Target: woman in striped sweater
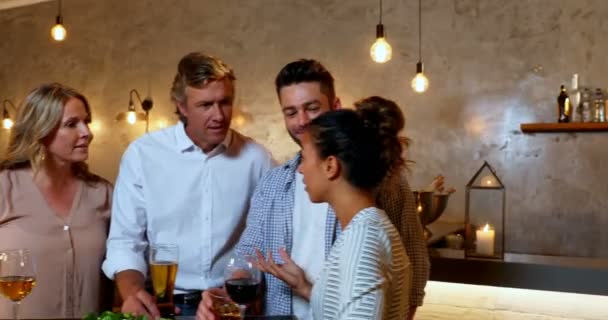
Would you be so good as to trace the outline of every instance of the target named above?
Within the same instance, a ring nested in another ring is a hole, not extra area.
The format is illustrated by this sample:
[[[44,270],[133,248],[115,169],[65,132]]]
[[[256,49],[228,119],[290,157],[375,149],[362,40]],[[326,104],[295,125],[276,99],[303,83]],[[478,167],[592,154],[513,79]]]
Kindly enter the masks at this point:
[[[314,319],[404,319],[408,309],[408,296],[412,273],[411,266],[397,231],[382,209],[376,208],[374,191],[386,176],[400,169],[404,165],[401,143],[397,134],[404,127],[404,118],[399,108],[394,102],[378,97],[371,97],[358,102],[359,111],[341,110],[325,113],[312,121],[302,139],[302,159],[299,170],[303,175],[307,191],[312,202],[328,202],[335,210],[342,231],[332,248],[321,274],[312,286],[302,270],[293,262],[285,251],[280,252],[284,264],[275,264],[271,255],[266,262],[260,254],[258,262],[261,270],[270,273],[288,283],[295,293],[311,301],[312,314]],[[359,108],[364,103],[367,108]]]

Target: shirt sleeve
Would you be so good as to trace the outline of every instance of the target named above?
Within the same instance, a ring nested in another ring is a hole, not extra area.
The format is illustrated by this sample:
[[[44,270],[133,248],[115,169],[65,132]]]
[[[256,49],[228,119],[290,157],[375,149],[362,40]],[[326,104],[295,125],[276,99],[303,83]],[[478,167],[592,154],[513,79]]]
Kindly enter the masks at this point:
[[[124,154],[121,162],[118,177],[113,192],[110,231],[107,242],[106,258],[102,265],[102,270],[108,278],[113,279],[116,273],[127,270],[136,270],[145,275],[147,271],[147,265],[144,253],[148,244],[146,237],[146,211],[144,199],[143,173],[140,164],[140,158],[137,150],[132,144]]]
[[[384,251],[384,247],[377,234],[373,229],[366,226],[359,226],[350,230],[348,235],[344,240],[340,255],[340,294],[339,319],[382,319],[384,309],[386,292],[390,284],[386,273],[389,269],[388,264],[388,258]],[[327,288],[331,291],[331,281],[327,281]]]
[[[413,270],[413,276],[409,302],[410,306],[422,306],[425,293],[424,289],[429,278],[430,270],[430,264],[427,247],[420,219],[415,210],[415,200],[406,178],[405,174],[402,174],[388,178],[383,183],[378,191],[377,198],[378,206],[385,211],[387,215],[399,232],[407,254],[412,264]]]
[[[235,248],[238,253],[242,255],[254,255],[256,248],[264,251],[265,246],[264,242],[263,229],[265,222],[265,201],[269,200],[264,196],[265,182],[264,177],[257,185],[251,198],[247,218],[245,229]]]
[[[252,196],[250,200],[245,229],[235,248],[238,253],[244,255],[255,255],[255,248],[259,249],[264,252],[264,246],[263,227],[266,214],[266,202],[270,200],[265,197],[265,191],[267,191],[267,177],[270,173],[271,169],[278,165],[276,161],[268,150],[262,147],[264,151],[257,179],[257,183]]]

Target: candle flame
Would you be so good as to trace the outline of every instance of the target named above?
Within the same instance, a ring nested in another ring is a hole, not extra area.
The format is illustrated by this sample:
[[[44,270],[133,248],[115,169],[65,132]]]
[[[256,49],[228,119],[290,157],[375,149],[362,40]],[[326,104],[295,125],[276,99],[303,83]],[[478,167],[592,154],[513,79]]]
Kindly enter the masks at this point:
[[[498,183],[495,177],[491,175],[487,175],[483,177],[482,176],[481,182],[482,180],[482,185],[489,187],[497,186],[498,184]]]
[[[486,224],[483,229],[484,232],[488,232],[489,230],[489,224]]]

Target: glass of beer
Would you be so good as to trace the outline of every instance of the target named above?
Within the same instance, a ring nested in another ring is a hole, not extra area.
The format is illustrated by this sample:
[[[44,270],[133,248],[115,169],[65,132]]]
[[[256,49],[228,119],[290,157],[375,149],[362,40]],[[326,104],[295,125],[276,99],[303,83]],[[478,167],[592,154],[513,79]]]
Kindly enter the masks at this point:
[[[150,274],[152,281],[153,293],[156,299],[157,305],[162,316],[170,316],[174,314],[173,292],[175,287],[175,283],[178,266],[178,260],[179,250],[177,245],[171,244],[155,244],[150,247],[149,261],[150,269]]]
[[[20,302],[31,292],[36,283],[35,266],[33,258],[29,250],[23,249],[12,250],[0,251],[0,293],[13,302],[13,319],[18,319]]]

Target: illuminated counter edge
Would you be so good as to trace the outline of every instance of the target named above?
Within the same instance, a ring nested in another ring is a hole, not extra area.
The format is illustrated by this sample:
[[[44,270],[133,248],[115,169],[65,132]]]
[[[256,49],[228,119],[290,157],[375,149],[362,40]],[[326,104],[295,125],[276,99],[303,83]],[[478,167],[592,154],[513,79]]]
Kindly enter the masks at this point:
[[[587,294],[608,296],[608,269],[594,268],[572,267],[526,263],[488,260],[472,260],[431,257],[431,269],[430,280],[436,281],[491,286],[541,290]]]

